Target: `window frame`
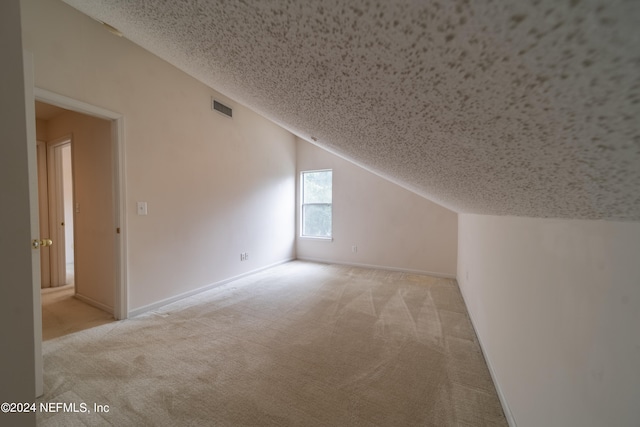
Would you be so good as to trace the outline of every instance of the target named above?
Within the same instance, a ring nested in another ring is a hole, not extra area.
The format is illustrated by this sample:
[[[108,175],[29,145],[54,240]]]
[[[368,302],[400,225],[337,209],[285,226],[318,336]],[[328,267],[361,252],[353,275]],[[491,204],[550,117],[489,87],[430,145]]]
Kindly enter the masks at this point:
[[[299,195],[300,199],[299,208],[299,238],[315,240],[329,241],[333,241],[333,169],[329,168],[323,169],[305,170],[299,172]],[[304,203],[304,175],[308,173],[317,173],[320,172],[331,172],[331,203]],[[304,206],[315,205],[330,206],[331,219],[330,236],[312,236],[303,234],[304,226]]]

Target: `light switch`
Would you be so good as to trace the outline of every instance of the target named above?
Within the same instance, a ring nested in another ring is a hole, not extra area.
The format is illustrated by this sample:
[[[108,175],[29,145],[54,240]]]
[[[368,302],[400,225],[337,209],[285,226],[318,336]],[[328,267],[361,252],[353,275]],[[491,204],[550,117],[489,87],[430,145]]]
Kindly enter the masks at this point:
[[[140,215],[147,215],[147,202],[143,202],[139,201],[137,203],[137,214]]]

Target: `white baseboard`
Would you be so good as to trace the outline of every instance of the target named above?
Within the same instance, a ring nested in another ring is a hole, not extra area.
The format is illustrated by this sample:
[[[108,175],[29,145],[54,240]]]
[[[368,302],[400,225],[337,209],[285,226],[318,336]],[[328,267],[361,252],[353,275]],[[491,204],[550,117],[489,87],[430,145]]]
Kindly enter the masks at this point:
[[[401,268],[386,266],[357,263],[352,263],[341,261],[332,260],[307,257],[299,257],[295,259],[304,261],[333,264],[357,267],[386,270],[415,274],[426,275],[436,277],[452,279],[456,278],[456,274],[450,274],[435,272],[420,270],[416,270]]]
[[[74,297],[85,303],[100,309],[111,314],[115,313],[114,312],[113,307],[110,307],[104,304],[78,293],[74,293]]]
[[[176,295],[129,311],[128,316],[129,318],[137,316],[146,312],[154,310],[182,299],[204,292],[211,289],[239,279],[259,272],[294,260],[296,258],[290,258],[265,266],[216,282],[204,286],[199,288]]]
[[[510,427],[518,427],[508,404],[505,396],[497,379],[497,377],[490,358],[488,356],[480,335],[478,333],[472,312],[469,310],[469,306],[463,289],[458,282],[458,288],[459,288],[465,304],[474,332],[478,339],[483,356],[485,360],[498,396],[506,419]]]

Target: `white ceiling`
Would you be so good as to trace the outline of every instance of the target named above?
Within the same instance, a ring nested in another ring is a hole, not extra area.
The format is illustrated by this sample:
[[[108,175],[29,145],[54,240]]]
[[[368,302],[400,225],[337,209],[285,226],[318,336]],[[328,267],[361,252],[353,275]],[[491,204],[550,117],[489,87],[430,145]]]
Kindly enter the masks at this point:
[[[397,1],[381,0],[65,0],[68,4],[119,29],[124,36],[218,90],[309,140],[315,136],[318,144],[455,211],[484,214],[640,221],[640,2],[635,0],[535,0],[525,1],[479,0]]]

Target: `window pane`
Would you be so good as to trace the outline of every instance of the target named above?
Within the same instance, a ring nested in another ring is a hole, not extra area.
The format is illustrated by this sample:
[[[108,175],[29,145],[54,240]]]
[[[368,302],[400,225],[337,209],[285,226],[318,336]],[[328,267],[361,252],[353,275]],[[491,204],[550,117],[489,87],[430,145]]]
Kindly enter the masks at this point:
[[[307,172],[303,173],[303,204],[312,203],[332,203],[332,171],[319,171],[317,172]]]
[[[319,237],[331,237],[331,205],[325,204],[316,204],[314,205],[303,205],[303,216],[302,235],[304,236]]]

